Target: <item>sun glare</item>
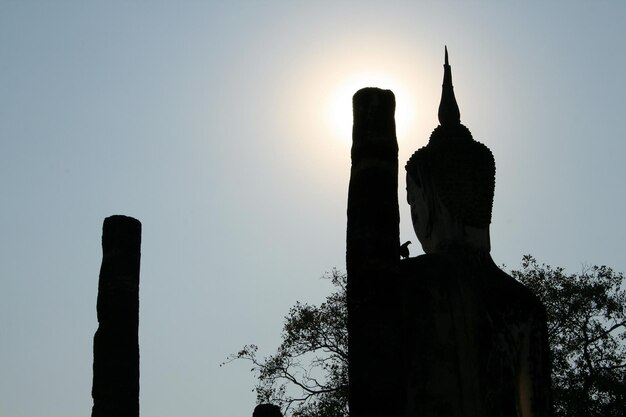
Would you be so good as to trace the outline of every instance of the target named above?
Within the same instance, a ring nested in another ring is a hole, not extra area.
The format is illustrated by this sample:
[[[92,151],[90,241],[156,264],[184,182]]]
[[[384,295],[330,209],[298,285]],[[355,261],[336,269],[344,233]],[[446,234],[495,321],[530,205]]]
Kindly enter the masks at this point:
[[[398,141],[406,140],[412,129],[417,115],[417,109],[408,91],[408,87],[389,75],[377,73],[364,73],[349,77],[338,83],[328,98],[328,112],[327,119],[328,127],[337,138],[349,144],[351,140],[352,124],[353,120],[352,111],[352,97],[357,90],[366,87],[375,87],[392,90],[396,99],[396,107],[395,116]]]

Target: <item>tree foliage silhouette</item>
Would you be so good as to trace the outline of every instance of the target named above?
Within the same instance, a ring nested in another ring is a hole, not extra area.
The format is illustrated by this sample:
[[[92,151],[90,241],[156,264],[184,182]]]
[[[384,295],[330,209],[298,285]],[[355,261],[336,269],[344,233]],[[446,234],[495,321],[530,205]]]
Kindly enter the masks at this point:
[[[348,395],[347,362],[347,326],[346,275],[334,270],[324,276],[336,287],[336,291],[330,294],[320,306],[315,306],[299,303],[292,307],[285,319],[282,335],[282,341],[275,354],[263,359],[257,358],[257,345],[246,345],[237,353],[229,357],[227,362],[237,359],[249,360],[253,365],[252,370],[259,380],[255,388],[258,403],[272,403],[280,406],[284,414],[296,417],[348,416],[347,399]]]
[[[604,266],[585,267],[580,274],[566,274],[563,268],[540,264],[531,256],[523,256],[521,269],[511,271],[511,275],[531,289],[545,304],[548,320],[549,343],[552,355],[552,383],[555,417],[622,417],[626,404],[626,295],[624,275]],[[334,269],[327,277],[337,289],[319,306],[297,303],[285,318],[281,344],[274,355],[261,359],[257,355],[257,345],[248,345],[229,357],[229,361],[237,359],[249,360],[258,380],[255,390],[258,402],[270,402],[281,406],[285,414],[297,417],[348,417],[347,396],[348,385],[347,370],[347,334],[346,275]]]
[[[527,286],[542,300],[547,312],[549,341],[552,357],[552,383],[555,417],[601,417],[623,416],[626,408],[626,296],[624,274],[616,272],[605,266],[584,267],[580,274],[566,274],[563,268],[540,264],[529,254],[522,259],[522,268],[511,272],[512,276]]]

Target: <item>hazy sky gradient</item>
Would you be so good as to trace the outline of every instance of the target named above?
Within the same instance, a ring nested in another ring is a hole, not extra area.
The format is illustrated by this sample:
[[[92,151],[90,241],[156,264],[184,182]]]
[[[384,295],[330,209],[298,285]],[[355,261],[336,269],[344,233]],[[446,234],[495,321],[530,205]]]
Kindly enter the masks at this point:
[[[626,2],[392,2],[244,2],[32,2],[0,1],[0,322],[0,415],[15,417],[85,417],[91,410],[92,337],[97,325],[95,307],[101,254],[100,241],[102,220],[113,213],[134,216],[143,223],[140,303],[141,407],[143,417],[247,416],[254,409],[253,379],[245,362],[218,367],[225,357],[247,343],[257,343],[266,355],[278,346],[283,315],[296,300],[320,302],[331,287],[318,277],[333,267],[344,268],[346,205],[349,164],[349,137],[340,138],[328,115],[338,94],[365,73],[388,77],[398,97],[398,112],[410,107],[413,117],[400,126],[400,167],[415,149],[424,145],[437,122],[444,44],[448,45],[456,94],[464,124],[496,155],[497,175],[492,234],[493,259],[514,268],[527,252],[544,262],[578,271],[583,263],[605,264],[626,272],[624,101],[626,94]],[[401,240],[413,240],[412,255],[420,254],[404,198],[404,169],[400,169]],[[349,118],[351,102],[348,94],[343,105]]]

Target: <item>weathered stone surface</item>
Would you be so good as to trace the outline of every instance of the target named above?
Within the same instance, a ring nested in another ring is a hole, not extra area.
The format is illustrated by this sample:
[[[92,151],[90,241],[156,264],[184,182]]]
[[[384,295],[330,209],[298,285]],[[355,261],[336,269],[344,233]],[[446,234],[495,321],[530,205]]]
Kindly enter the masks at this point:
[[[551,414],[549,364],[545,312],[540,302],[529,290],[499,269],[491,259],[489,233],[495,181],[495,162],[492,154],[486,146],[474,140],[469,130],[460,123],[460,114],[453,90],[451,72],[446,51],[442,96],[439,112],[440,123],[431,136],[428,145],[416,151],[407,164],[407,195],[415,231],[426,254],[401,263],[405,312],[407,372],[407,415],[486,416],[546,416]]]
[[[349,379],[350,383],[349,404],[351,415],[360,417],[371,416],[399,416],[403,395],[399,370],[401,366],[400,322],[401,310],[398,273],[400,251],[399,236],[399,213],[397,195],[398,148],[396,139],[394,118],[395,98],[391,91],[372,88],[365,88],[356,93],[353,100],[354,110],[354,120],[351,173],[348,202],[347,251],[347,279]]]
[[[139,417],[139,352],[138,335],[139,313],[139,281],[141,234],[141,223],[133,218],[119,215],[106,218],[103,225],[102,243],[103,255],[98,287],[97,312],[99,325],[94,338],[94,354],[92,396],[94,403],[92,410],[92,417]]]
[[[354,97],[355,117],[348,209],[347,247],[350,410],[352,416],[430,416],[467,417],[471,416],[542,417],[551,415],[549,356],[544,308],[532,293],[498,268],[491,258],[489,232],[495,180],[495,164],[490,149],[473,139],[469,130],[460,123],[460,112],[453,92],[451,72],[446,51],[442,97],[439,112],[440,125],[434,131],[427,146],[417,151],[407,164],[407,197],[416,234],[426,255],[400,260],[399,245],[397,194],[397,154],[390,92],[373,89],[360,90]]]
[[[458,416],[549,416],[549,375],[545,317],[542,306],[529,291],[497,267],[487,254],[459,246],[448,248],[444,251],[423,255],[400,262],[404,293],[407,364],[406,364],[407,416],[433,415]]]

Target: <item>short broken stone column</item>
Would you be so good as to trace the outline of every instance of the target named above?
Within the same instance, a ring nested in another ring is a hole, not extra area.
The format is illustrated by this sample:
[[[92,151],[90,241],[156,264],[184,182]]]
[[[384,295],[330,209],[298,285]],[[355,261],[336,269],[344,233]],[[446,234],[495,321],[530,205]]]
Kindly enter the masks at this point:
[[[139,351],[138,334],[139,312],[139,285],[141,230],[141,222],[128,216],[115,215],[104,219],[102,238],[103,256],[99,279],[97,303],[97,315],[99,326],[94,337],[94,353],[92,394],[93,400],[92,417],[139,417]]]
[[[271,404],[265,403],[267,404],[260,404],[256,406],[253,412],[253,417],[283,417],[279,406]]]

